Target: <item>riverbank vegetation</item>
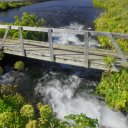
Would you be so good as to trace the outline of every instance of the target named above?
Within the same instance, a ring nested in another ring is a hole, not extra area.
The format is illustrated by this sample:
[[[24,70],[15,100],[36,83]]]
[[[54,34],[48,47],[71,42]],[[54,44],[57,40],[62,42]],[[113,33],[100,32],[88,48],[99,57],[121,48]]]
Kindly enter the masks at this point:
[[[106,101],[108,105],[116,110],[128,111],[128,69],[122,69],[121,72],[109,73],[108,72],[104,73],[103,74],[100,82],[99,83],[99,84],[96,89],[96,93],[100,95],[105,97],[105,101]]]
[[[89,128],[95,128],[98,126],[98,122],[96,119],[92,119],[88,117],[84,114],[76,115],[71,115],[65,116],[65,119],[74,121],[74,124],[71,124],[67,121],[63,121],[59,119],[56,118],[56,116],[53,111],[52,107],[48,105],[43,105],[40,103],[36,106],[38,107],[34,107],[29,103],[30,104],[26,104],[26,103],[21,95],[17,94],[13,95],[5,95],[1,98],[0,99],[0,127],[3,128],[5,127],[10,128],[75,128],[79,127],[84,128],[88,127]]]
[[[117,0],[93,0],[94,5],[96,6],[104,9],[104,11],[100,16],[100,17],[95,20],[95,29],[98,31],[104,31],[124,33],[128,33],[128,0],[121,0],[123,1]],[[122,39],[116,39],[119,45],[122,50],[128,52],[128,40]],[[112,45],[111,41],[107,38],[103,37],[99,37],[99,40],[102,46],[104,47],[111,48],[112,46]]]
[[[25,2],[26,1],[20,2],[8,2],[4,1],[0,2],[0,11],[4,11],[9,9],[18,8],[22,6],[30,5],[32,3],[28,0]]]
[[[43,27],[46,23],[44,19],[42,17],[41,19],[39,18],[38,17],[36,14],[30,14],[26,12],[25,11],[21,17],[19,16],[15,16],[15,20],[14,23],[8,24],[8,25],[23,26],[39,27]],[[48,36],[47,37],[47,33],[39,32],[23,31],[23,38],[25,39],[38,40],[42,41],[43,39],[43,41],[47,40]],[[18,38],[19,36],[19,31],[17,30],[10,30],[8,36],[12,37],[13,38]],[[4,35],[5,31],[5,29],[1,29],[0,32],[1,33],[0,35],[1,39]]]
[[[103,73],[102,77],[96,89],[96,94],[100,95],[106,98],[105,99],[105,100],[108,105],[116,110],[121,110],[127,112],[128,112],[128,69],[124,68],[121,68],[123,69],[119,72],[112,73],[111,71]],[[122,33],[128,33],[128,0],[122,0],[124,1],[116,0],[93,0],[94,5],[96,6],[104,9],[104,11],[95,21],[95,29],[98,31],[117,32]],[[99,40],[102,46],[106,48],[113,48],[111,41],[107,38],[103,37],[98,37]],[[116,40],[120,47],[123,51],[128,52],[128,40],[120,39],[116,39]],[[115,61],[110,57],[106,59],[103,61],[107,61],[107,65],[110,66],[111,63],[109,63]]]

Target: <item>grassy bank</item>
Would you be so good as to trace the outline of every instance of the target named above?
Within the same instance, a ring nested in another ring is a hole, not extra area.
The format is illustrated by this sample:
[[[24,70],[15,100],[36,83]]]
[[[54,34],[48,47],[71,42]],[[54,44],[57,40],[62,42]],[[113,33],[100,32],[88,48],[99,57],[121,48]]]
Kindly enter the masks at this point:
[[[122,69],[121,72],[113,73],[112,72],[108,73],[104,73],[99,84],[98,85],[96,89],[96,93],[99,95],[100,95],[104,96],[105,100],[108,105],[116,110],[120,110],[123,111],[128,112],[128,70],[126,69]],[[116,32],[123,33],[128,33],[128,0],[93,0],[94,5],[97,7],[103,8],[104,10],[104,11],[95,21],[95,29],[98,31]],[[112,46],[111,42],[108,38],[102,37],[98,37],[99,40],[103,47],[112,48]],[[126,40],[116,39],[120,47],[123,51],[128,52],[128,40]]]
[[[0,11],[3,11],[14,8],[18,8],[22,6],[29,5],[32,3],[29,1],[25,1],[27,2],[0,2]]]
[[[98,31],[104,31],[115,32],[124,33],[128,33],[128,0],[122,0],[124,1],[116,0],[93,0],[94,5],[97,7],[103,8],[105,10],[104,13],[101,14],[100,17],[95,20],[95,29]],[[117,41],[119,45],[123,51],[128,51],[128,42],[127,40],[123,40],[119,39]],[[112,47],[111,43],[109,42],[111,41],[107,39],[109,38],[104,38],[100,37],[99,39],[101,44],[102,44],[103,47],[110,47],[108,48]]]

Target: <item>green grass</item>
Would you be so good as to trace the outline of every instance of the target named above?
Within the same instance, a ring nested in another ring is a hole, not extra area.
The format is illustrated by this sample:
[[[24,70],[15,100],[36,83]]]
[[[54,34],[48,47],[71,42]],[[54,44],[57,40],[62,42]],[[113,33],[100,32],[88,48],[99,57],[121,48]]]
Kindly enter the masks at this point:
[[[97,94],[105,97],[105,100],[110,107],[115,108],[115,110],[120,110],[127,111],[128,113],[128,70],[126,69],[122,69],[122,71],[120,72],[111,73],[111,74],[104,73],[102,77],[100,82],[96,88],[96,92]]]
[[[95,21],[95,29],[98,31],[102,31],[124,33],[128,33],[128,0],[121,0],[123,1],[119,0],[93,0],[94,5],[98,7],[103,8],[105,10]],[[123,51],[128,51],[128,41],[123,39],[116,39],[119,45]],[[112,47],[112,45],[109,39],[108,38],[100,37],[99,36],[99,40],[102,46],[105,47]]]
[[[28,1],[24,2],[0,2],[0,10],[4,11],[10,9],[14,8],[18,8],[22,6],[29,5],[32,3]]]

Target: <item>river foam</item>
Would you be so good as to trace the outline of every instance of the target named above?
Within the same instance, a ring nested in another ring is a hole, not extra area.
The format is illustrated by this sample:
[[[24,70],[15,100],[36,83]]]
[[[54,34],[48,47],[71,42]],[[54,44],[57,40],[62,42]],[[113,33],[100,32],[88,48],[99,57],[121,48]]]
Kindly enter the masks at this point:
[[[53,79],[48,81],[45,86],[43,85],[41,81],[47,77],[51,77],[47,74],[46,76],[43,77],[39,80],[35,89],[35,93],[40,95],[42,98],[43,96],[42,100],[43,102],[47,102],[52,105],[54,111],[57,115],[57,117],[63,119],[65,115],[72,114],[77,114],[84,113],[89,117],[93,118],[97,118],[99,122],[100,128],[128,128],[128,121],[126,117],[120,112],[118,111],[116,112],[107,107],[103,101],[98,100],[95,96],[91,95],[88,94],[86,90],[80,91],[79,93],[78,89],[80,85],[81,81],[81,80],[78,76],[74,75],[70,76],[66,79],[65,80]]]
[[[76,45],[83,45],[85,44],[84,40],[84,36],[77,35],[73,34],[63,33],[59,34],[53,33],[53,43],[69,44]],[[62,27],[59,28],[64,29],[80,30],[84,30],[85,28],[83,27],[85,26],[77,23],[70,23],[70,25]],[[101,46],[96,39],[95,39],[91,37],[89,37],[89,47],[99,47]],[[88,31],[92,28],[88,28],[87,31]]]

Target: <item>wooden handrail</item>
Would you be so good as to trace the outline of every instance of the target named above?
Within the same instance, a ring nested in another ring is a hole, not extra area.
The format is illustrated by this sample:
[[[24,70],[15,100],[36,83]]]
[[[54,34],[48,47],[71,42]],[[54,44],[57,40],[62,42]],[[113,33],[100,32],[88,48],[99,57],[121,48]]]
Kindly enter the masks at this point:
[[[118,54],[119,57],[120,55],[120,57],[124,63],[127,63],[127,61],[123,53],[118,45],[115,40],[113,36],[109,33],[108,35],[112,43],[116,50]]]
[[[0,49],[3,49],[6,38],[8,33],[11,28],[11,26],[7,26],[6,29],[2,42],[1,48]]]
[[[48,28],[36,27],[22,26],[13,26],[12,24],[11,29],[16,30],[20,29],[19,28],[19,27],[23,27],[21,28],[25,31],[29,31],[44,32],[48,32],[49,29],[52,29],[53,33],[66,33],[71,34],[84,35],[85,34],[85,30],[80,30],[66,29],[52,28]],[[91,36],[107,36],[108,38],[108,34],[111,33],[113,36],[114,37],[128,39],[128,34],[117,33],[111,32],[106,32],[92,31],[87,31],[90,35]],[[0,25],[0,29],[6,29],[8,25]]]

